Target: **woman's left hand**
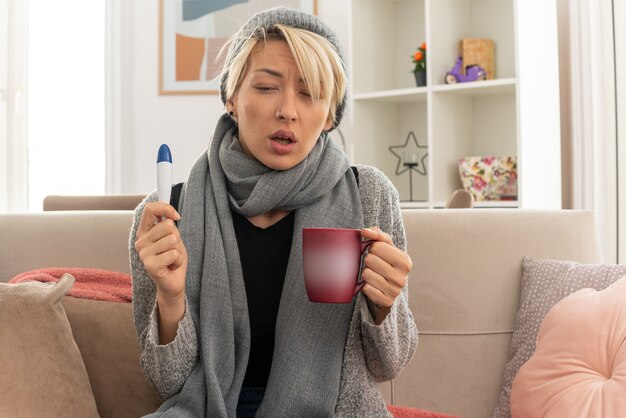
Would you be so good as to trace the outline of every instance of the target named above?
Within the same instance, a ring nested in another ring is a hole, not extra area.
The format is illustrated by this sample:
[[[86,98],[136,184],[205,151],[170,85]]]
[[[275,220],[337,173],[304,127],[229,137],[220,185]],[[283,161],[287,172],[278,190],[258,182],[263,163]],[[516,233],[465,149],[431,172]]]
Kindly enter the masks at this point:
[[[408,254],[395,246],[390,236],[377,227],[362,229],[362,238],[376,241],[370,245],[367,255],[364,260],[364,267],[361,276],[366,283],[362,290],[365,295],[375,306],[377,311],[374,316],[375,322],[380,324],[389,311],[395,300],[407,283],[409,274],[412,268],[412,260]]]

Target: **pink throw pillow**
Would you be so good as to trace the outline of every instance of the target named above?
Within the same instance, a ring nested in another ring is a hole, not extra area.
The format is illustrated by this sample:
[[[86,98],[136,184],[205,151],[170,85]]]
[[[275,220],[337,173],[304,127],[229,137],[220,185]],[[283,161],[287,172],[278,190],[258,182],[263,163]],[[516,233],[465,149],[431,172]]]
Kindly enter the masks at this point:
[[[520,369],[513,382],[511,398],[512,417],[596,417],[611,418],[624,417],[626,413],[626,276],[602,291],[583,289],[565,298],[555,305],[546,316],[539,331],[536,350],[533,355]]]
[[[108,270],[93,268],[65,267],[51,267],[32,270],[19,274],[10,280],[9,283],[20,283],[29,281],[50,282],[56,282],[66,273],[71,274],[76,280],[75,284],[67,295],[78,298],[100,300],[102,301],[128,303],[132,302],[132,280],[129,274]]]
[[[446,414],[413,408],[393,405],[387,405],[387,408],[394,418],[459,418],[461,417]]]

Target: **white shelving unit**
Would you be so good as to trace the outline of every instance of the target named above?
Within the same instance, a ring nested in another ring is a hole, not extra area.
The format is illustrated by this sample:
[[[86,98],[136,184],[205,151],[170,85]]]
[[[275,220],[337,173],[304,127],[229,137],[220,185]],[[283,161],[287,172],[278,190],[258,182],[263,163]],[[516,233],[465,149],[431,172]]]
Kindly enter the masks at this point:
[[[405,208],[441,208],[454,190],[462,187],[458,171],[458,159],[475,155],[516,156],[518,160],[518,201],[480,202],[477,207],[561,208],[560,134],[556,5],[554,0],[351,0],[352,29],[350,46],[352,91],[352,160],[356,163],[373,165],[382,169],[398,189]],[[495,76],[492,80],[446,85],[444,74],[452,68],[458,55],[458,44],[462,38],[490,38],[495,42]],[[409,133],[413,131],[420,146],[427,146],[426,175],[412,173],[413,201],[409,201],[409,173],[396,174],[398,159],[388,148],[406,143]],[[422,42],[427,42],[427,87],[416,87],[412,70],[411,55]]]

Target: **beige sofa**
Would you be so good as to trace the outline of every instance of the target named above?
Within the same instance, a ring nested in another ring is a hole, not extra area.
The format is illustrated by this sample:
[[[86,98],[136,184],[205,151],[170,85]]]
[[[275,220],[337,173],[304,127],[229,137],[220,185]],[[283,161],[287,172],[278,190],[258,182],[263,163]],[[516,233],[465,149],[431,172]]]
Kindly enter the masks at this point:
[[[522,256],[565,259],[588,263],[602,262],[593,215],[589,212],[567,211],[533,211],[505,209],[442,210],[407,210],[403,213],[414,270],[410,280],[410,303],[420,334],[419,346],[413,360],[394,381],[380,385],[385,396],[390,403],[469,417],[490,417],[499,394],[519,298]],[[128,272],[128,236],[132,215],[131,211],[99,211],[77,212],[66,211],[35,214],[1,214],[0,221],[3,238],[0,242],[0,282],[6,282],[18,273],[41,267],[93,267]],[[104,417],[135,417],[155,409],[159,402],[144,379],[138,363],[139,351],[134,332],[130,304],[119,304],[66,297],[63,302],[77,343],[86,366],[100,415]]]

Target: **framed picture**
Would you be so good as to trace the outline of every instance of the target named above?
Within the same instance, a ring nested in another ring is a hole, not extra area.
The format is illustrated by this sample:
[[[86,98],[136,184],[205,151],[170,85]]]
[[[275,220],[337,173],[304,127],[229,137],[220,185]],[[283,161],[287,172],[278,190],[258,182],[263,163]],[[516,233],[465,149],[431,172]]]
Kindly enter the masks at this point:
[[[219,74],[224,57],[218,55],[228,39],[256,12],[280,5],[289,7],[313,14],[317,14],[317,0],[160,0],[159,44],[159,95],[176,94],[219,94]]]

